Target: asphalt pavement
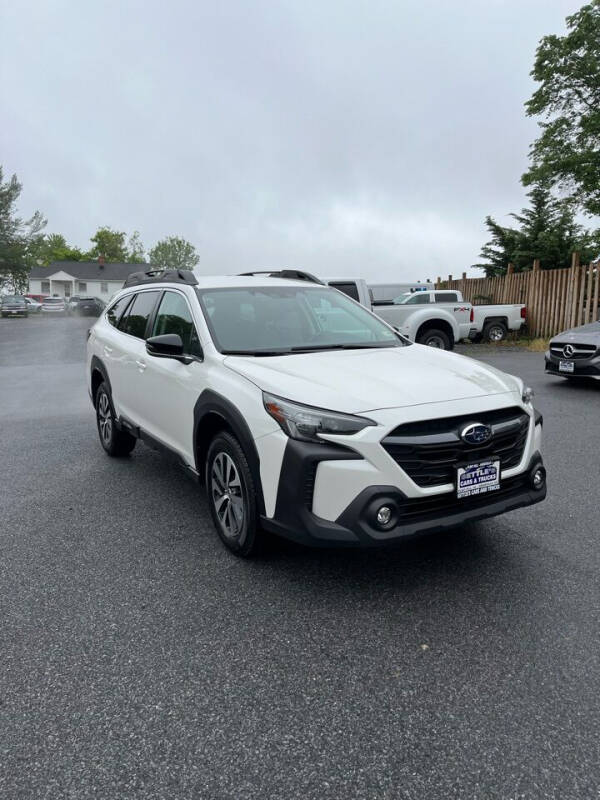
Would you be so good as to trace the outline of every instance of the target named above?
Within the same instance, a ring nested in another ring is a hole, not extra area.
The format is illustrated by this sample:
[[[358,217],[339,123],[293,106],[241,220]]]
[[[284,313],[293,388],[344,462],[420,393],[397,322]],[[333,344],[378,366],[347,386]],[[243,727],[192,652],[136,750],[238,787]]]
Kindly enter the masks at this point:
[[[274,541],[259,560],[242,561],[227,553],[214,533],[200,488],[159,455],[139,444],[130,459],[112,460],[101,450],[84,381],[85,331],[93,319],[0,319],[0,798],[146,799],[213,798],[325,799],[332,798],[596,799],[600,791],[600,383],[574,385],[543,374],[543,354],[471,346],[464,349],[499,368],[522,376],[536,391],[536,406],[543,412],[549,493],[545,503],[449,533],[422,538],[390,551],[313,551]]]

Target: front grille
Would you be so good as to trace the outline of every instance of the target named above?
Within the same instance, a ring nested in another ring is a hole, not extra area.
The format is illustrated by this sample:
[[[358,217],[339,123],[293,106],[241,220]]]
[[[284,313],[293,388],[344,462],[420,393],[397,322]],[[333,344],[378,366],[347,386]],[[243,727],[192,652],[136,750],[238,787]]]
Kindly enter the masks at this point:
[[[495,491],[469,497],[457,499],[455,491],[423,498],[405,498],[398,505],[400,523],[405,524],[417,519],[421,520],[429,517],[436,518],[445,515],[487,506],[500,500],[505,500],[529,487],[527,475],[519,475],[501,482],[500,489]]]
[[[382,446],[418,486],[427,487],[455,483],[457,465],[472,463],[493,458],[501,461],[501,470],[509,469],[518,465],[522,458],[529,426],[530,416],[518,406],[475,414],[408,423],[400,426],[390,433],[382,442]],[[466,444],[460,437],[460,432],[466,425],[475,421],[489,426],[493,431],[492,439],[481,445]]]
[[[593,344],[558,343],[550,343],[550,351],[555,357],[564,358],[571,360],[588,358],[593,356],[597,350],[597,346]],[[573,352],[569,355],[565,355],[564,348],[569,345],[573,348]]]

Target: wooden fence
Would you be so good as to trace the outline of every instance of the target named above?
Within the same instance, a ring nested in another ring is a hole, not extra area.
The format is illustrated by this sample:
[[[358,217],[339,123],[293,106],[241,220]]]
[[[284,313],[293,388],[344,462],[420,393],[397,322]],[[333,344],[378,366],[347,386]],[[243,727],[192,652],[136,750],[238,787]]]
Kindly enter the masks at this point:
[[[511,264],[506,275],[492,278],[467,278],[464,272],[461,280],[449,275],[447,280],[437,279],[436,288],[449,288],[461,291],[464,299],[476,305],[486,303],[524,303],[527,307],[527,331],[531,336],[548,338],[566,329],[599,320],[600,261],[587,265],[579,265],[578,253],[573,255],[571,268],[541,271],[539,259],[533,262],[533,268],[527,272],[515,273]]]

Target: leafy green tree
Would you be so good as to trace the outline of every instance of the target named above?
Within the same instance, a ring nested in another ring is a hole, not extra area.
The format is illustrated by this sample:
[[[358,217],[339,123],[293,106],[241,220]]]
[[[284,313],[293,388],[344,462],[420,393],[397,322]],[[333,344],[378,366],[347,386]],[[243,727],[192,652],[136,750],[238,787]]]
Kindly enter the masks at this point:
[[[186,240],[180,237],[171,236],[158,242],[149,252],[149,259],[151,264],[158,267],[188,269],[192,270],[199,262],[199,257],[194,246]]]
[[[42,237],[31,250],[31,259],[34,264],[47,266],[54,261],[78,261],[84,259],[84,253],[78,248],[69,246],[64,236],[60,234],[49,234]]]
[[[509,215],[519,224],[518,227],[502,226],[491,217],[486,217],[486,225],[492,238],[482,249],[480,255],[484,261],[473,266],[484,269],[487,277],[505,274],[509,263],[513,263],[517,272],[530,270],[534,259],[540,259],[542,269],[564,268],[570,266],[572,253],[578,250],[584,262],[592,260],[598,252],[599,244],[597,235],[589,232],[576,222],[573,203],[568,200],[559,200],[553,197],[548,187],[537,185],[528,193],[531,203],[530,207],[522,209],[521,213]]]
[[[7,283],[12,290],[21,291],[25,288],[32,263],[32,254],[43,235],[42,231],[47,222],[43,215],[38,211],[27,221],[17,216],[16,205],[22,190],[22,186],[15,175],[5,182],[3,180],[3,171],[0,165],[0,283]]]
[[[118,231],[114,231],[109,227],[105,226],[99,228],[91,239],[93,246],[86,256],[93,259],[103,256],[106,261],[123,263],[128,262],[128,251],[125,232]]]
[[[145,261],[145,249],[138,231],[135,231],[129,238],[127,246],[128,254],[127,261],[131,263],[139,263]]]
[[[541,134],[531,147],[531,166],[522,179],[525,185],[547,183],[566,192],[578,205],[590,214],[600,214],[600,0],[594,0],[566,19],[567,33],[563,36],[549,35],[542,39],[537,49],[532,76],[539,85],[526,105],[528,116],[545,116],[545,121],[540,122]]]

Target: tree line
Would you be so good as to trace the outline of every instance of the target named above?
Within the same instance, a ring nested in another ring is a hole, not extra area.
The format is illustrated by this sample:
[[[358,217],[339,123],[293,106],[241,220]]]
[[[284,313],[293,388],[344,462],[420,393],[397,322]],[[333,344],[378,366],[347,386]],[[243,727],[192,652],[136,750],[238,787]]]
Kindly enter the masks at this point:
[[[149,251],[144,247],[139,232],[135,231],[130,235],[106,226],[100,228],[90,237],[91,247],[85,250],[68,243],[63,234],[47,234],[44,230],[47,224],[46,218],[38,210],[30,219],[23,219],[18,215],[17,204],[23,187],[15,174],[5,181],[1,164],[0,166],[0,285],[6,284],[16,291],[23,291],[27,284],[29,273],[34,266],[47,266],[54,261],[82,261],[95,260],[102,256],[108,262],[134,263],[147,262],[160,267],[192,269],[199,263],[199,256],[193,244],[181,237],[170,236],[158,241]]]
[[[502,226],[491,215],[484,220],[492,239],[481,249],[482,262],[472,266],[485,270],[487,276],[505,274],[509,263],[514,263],[516,272],[531,269],[533,258],[540,258],[542,269],[569,267],[572,251],[579,250],[583,262],[597,259],[600,252],[600,231],[589,231],[576,220],[578,211],[590,216],[600,215],[600,0],[594,0],[566,19],[566,35],[547,35],[540,40],[531,74],[538,86],[525,106],[527,116],[539,118],[540,135],[530,147],[530,167],[520,180],[529,188],[529,207],[510,215],[517,225]]]

